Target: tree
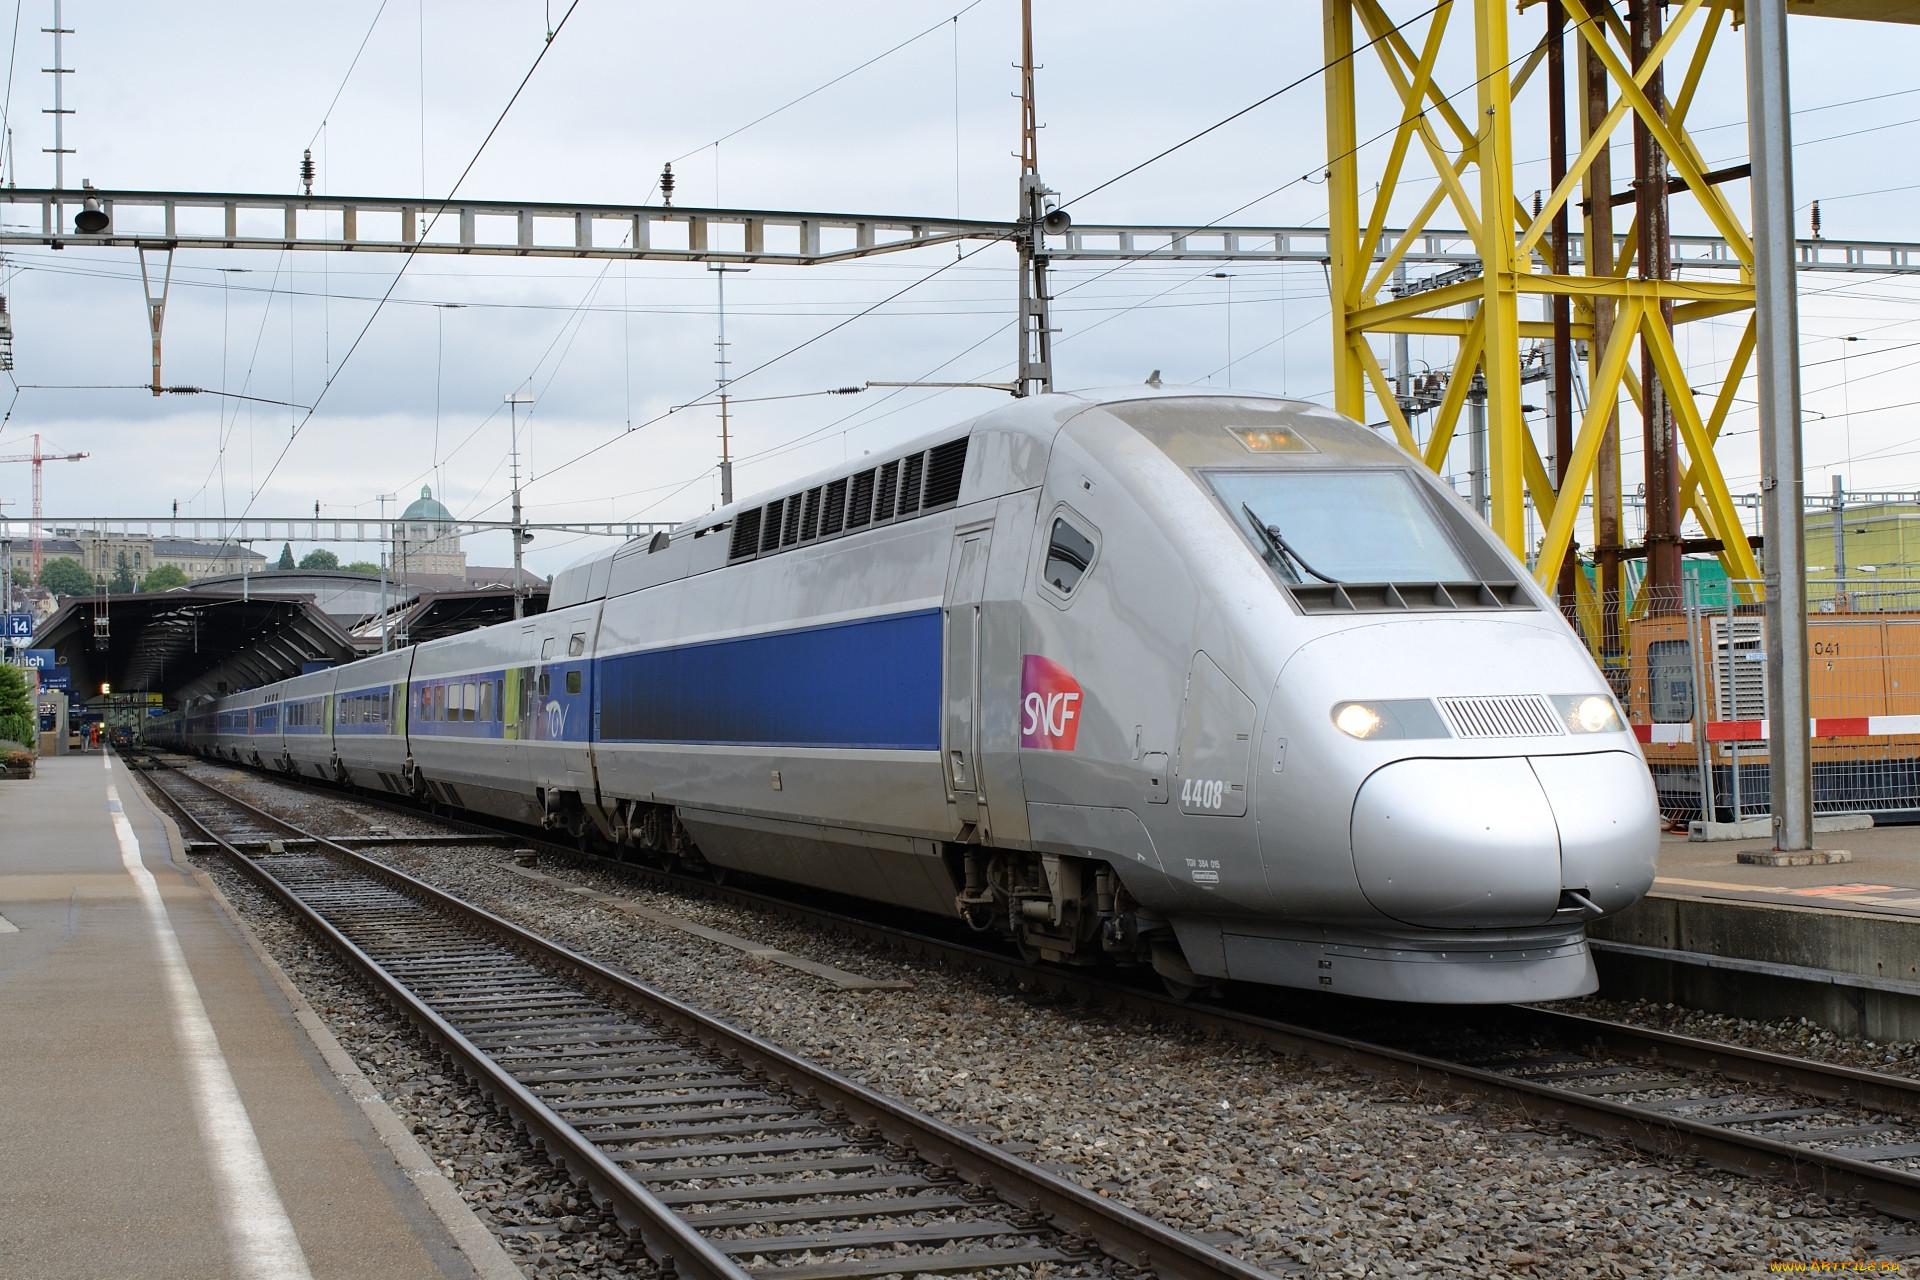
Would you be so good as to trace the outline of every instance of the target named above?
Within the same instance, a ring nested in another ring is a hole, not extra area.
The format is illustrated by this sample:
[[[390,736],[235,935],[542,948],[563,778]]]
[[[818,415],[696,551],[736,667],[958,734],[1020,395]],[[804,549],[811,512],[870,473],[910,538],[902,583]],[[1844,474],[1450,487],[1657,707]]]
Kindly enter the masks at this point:
[[[144,592],[155,592],[168,590],[188,585],[190,580],[184,571],[172,564],[162,564],[154,568],[140,583],[140,590]]]
[[[361,561],[357,561],[341,566],[342,571],[372,577],[379,577],[381,572],[379,565],[371,562]]]
[[[296,569],[296,564],[288,543],[283,543],[283,547],[277,562],[274,567],[276,571],[290,571]]]
[[[136,591],[138,587],[127,554],[123,551],[117,554],[115,568],[108,585],[110,591],[114,594],[127,594]]]
[[[58,557],[44,563],[39,580],[39,585],[57,596],[68,596],[90,594],[95,589],[92,576],[79,561],[70,557]]]
[[[298,567],[303,570],[337,570],[339,566],[338,557],[333,553],[324,549],[314,549],[300,559]]]
[[[20,668],[7,664],[0,664],[0,739],[19,743],[30,748],[35,744],[37,737],[32,705],[28,697],[26,677]]]

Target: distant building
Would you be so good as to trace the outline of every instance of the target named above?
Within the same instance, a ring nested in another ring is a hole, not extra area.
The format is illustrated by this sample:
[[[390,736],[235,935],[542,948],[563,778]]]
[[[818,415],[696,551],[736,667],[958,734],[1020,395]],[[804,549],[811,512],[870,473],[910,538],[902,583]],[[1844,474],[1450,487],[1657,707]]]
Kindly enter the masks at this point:
[[[265,565],[266,557],[234,543],[216,544],[185,539],[108,535],[69,530],[62,535],[42,538],[42,560],[65,558],[77,560],[96,579],[112,580],[123,555],[136,582],[160,565],[176,566],[191,580],[242,572],[245,565],[257,570]],[[31,541],[23,536],[12,539],[9,550],[14,574],[24,580],[32,571]]]
[[[432,496],[430,486],[423,485],[418,499],[405,509],[397,526],[391,561],[398,579],[410,582],[417,578],[444,577],[466,581],[466,559],[454,519],[446,507]]]
[[[1842,513],[1843,518],[1838,534],[1832,511],[1809,510],[1805,519],[1805,555],[1809,598],[1815,610],[1920,608],[1920,494],[1848,494]],[[1846,578],[1842,585],[1835,569],[1844,560]]]

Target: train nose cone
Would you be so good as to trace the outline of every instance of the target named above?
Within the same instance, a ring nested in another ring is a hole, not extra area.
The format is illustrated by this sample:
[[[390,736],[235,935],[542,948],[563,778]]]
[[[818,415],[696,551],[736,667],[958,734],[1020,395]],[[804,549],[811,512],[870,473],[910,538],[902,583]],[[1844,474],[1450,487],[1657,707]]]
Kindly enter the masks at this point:
[[[1357,796],[1352,823],[1353,860],[1362,891],[1377,910],[1410,924],[1441,927],[1538,925],[1553,919],[1562,885],[1559,836],[1553,809],[1525,757],[1485,759],[1408,759],[1383,766],[1367,779]]]
[[[1660,834],[1658,802],[1647,767],[1637,753],[1612,751],[1582,755],[1533,757],[1531,763],[1555,815],[1560,834],[1563,887],[1582,889],[1595,904],[1609,914],[1626,908],[1650,890],[1657,871]]]
[[[1383,913],[1411,924],[1435,927],[1513,927],[1545,923],[1555,918],[1562,888],[1577,889],[1607,912],[1621,910],[1646,892],[1654,878],[1658,848],[1658,812],[1647,771],[1637,758],[1620,751],[1578,755],[1476,759],[1410,759],[1389,764],[1368,777],[1357,796],[1352,823],[1353,858],[1359,883],[1368,900]]]

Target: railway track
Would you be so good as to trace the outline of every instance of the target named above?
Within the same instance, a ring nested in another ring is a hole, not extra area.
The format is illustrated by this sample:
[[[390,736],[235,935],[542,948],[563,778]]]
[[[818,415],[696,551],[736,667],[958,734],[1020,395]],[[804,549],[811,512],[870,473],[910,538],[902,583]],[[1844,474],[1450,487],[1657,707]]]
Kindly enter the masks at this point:
[[[545,854],[771,913],[817,929],[866,938],[948,965],[956,964],[1088,1004],[1179,1023],[1207,1034],[1402,1080],[1418,1090],[1481,1098],[1516,1109],[1533,1121],[1619,1141],[1664,1159],[1693,1159],[1785,1183],[1823,1196],[1859,1200],[1902,1218],[1920,1221],[1920,1081],[1529,1006],[1480,1012],[1392,1009],[1388,1022],[1369,1004],[1322,1004],[1343,1012],[1308,1025],[1231,1007],[1177,1002],[1155,992],[1056,968],[784,899],[586,855],[548,843]],[[357,796],[374,807],[419,816],[419,810],[379,798]],[[435,818],[469,832],[491,830],[479,823]]]
[[[332,946],[615,1215],[667,1274],[705,1279],[849,1280],[892,1275],[1005,1274],[1045,1266],[1055,1275],[1269,1280],[1270,1274],[670,998],[651,988],[181,772],[154,768],[146,776],[167,807]],[[264,839],[293,851],[250,854],[237,845]]]

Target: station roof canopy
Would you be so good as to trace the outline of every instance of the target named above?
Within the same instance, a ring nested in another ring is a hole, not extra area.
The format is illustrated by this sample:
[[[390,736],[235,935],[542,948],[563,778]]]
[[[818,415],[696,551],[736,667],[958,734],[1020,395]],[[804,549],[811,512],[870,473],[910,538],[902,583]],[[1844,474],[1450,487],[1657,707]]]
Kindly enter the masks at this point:
[[[244,596],[227,590],[183,590],[69,599],[35,634],[34,647],[55,649],[57,662],[70,668],[75,701],[97,696],[101,683],[109,683],[116,693],[159,692],[176,705],[194,697],[252,687],[300,674],[306,662],[347,662],[361,654],[352,638],[308,596]]]
[[[397,644],[417,644],[512,620],[513,593],[497,586],[462,590],[426,591],[398,605],[390,615],[366,617],[354,628],[353,637],[358,643],[378,647],[382,626],[390,627]],[[543,582],[523,596],[523,611],[528,618],[546,611],[550,588]]]

